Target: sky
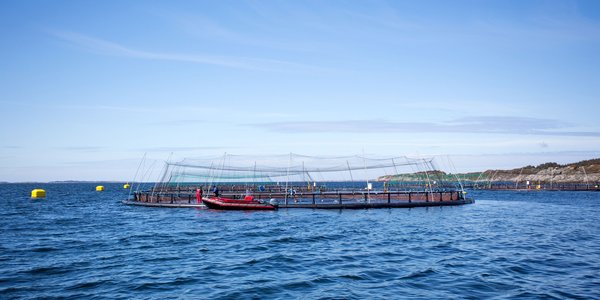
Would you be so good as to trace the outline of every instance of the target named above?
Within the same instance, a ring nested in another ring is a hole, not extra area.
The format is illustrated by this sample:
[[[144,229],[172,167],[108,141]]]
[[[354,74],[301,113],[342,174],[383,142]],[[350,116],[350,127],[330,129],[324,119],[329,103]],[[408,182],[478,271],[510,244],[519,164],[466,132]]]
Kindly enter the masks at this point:
[[[459,172],[518,167],[550,161],[565,163],[600,157],[600,2],[596,1],[148,1],[8,1],[0,3],[0,181],[105,180],[131,181],[143,155],[159,169],[163,161],[224,154],[269,154],[346,155],[355,154],[451,158]]]

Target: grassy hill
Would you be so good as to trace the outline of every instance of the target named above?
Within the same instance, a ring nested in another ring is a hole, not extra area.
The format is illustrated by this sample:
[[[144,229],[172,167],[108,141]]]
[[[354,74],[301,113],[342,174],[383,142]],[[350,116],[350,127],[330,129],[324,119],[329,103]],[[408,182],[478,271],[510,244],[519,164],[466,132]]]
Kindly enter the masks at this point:
[[[402,174],[382,176],[377,179],[380,181],[410,181],[423,180],[427,176],[441,180],[455,180],[458,176],[461,180],[472,181],[480,180],[485,181],[510,181],[514,182],[519,181],[546,182],[596,182],[600,181],[600,158],[598,158],[562,165],[557,163],[551,162],[546,163],[535,166],[530,165],[509,170],[488,170],[480,172],[475,172],[455,174],[449,174],[442,171],[421,172]]]

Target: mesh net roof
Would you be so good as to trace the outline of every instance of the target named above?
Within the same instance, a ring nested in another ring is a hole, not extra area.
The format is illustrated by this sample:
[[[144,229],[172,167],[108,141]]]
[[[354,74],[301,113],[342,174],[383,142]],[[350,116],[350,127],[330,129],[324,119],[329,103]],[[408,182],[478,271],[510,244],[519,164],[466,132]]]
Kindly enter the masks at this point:
[[[239,182],[246,183],[291,182],[344,181],[362,181],[375,180],[384,176],[399,174],[422,174],[424,179],[428,176],[426,172],[435,170],[432,159],[415,159],[402,156],[394,157],[359,156],[310,156],[291,153],[283,155],[242,155],[226,154],[214,157],[196,158],[187,158],[177,162],[168,162],[161,182],[180,183],[186,182],[213,183]]]

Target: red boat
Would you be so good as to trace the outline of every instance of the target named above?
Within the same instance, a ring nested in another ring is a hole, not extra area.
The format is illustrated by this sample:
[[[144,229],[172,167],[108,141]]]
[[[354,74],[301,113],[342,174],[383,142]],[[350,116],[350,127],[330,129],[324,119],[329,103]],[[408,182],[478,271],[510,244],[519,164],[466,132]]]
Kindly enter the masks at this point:
[[[242,200],[233,199],[221,197],[204,197],[200,199],[207,207],[212,209],[229,210],[273,210],[277,209],[277,205],[273,204],[265,203],[258,201],[254,200],[254,196],[247,196]]]

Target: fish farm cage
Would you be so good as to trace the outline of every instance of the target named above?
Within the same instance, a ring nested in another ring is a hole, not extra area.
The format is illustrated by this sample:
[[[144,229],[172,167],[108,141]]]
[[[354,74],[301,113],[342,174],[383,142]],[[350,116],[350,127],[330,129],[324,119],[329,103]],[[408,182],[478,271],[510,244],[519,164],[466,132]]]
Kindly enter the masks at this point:
[[[147,189],[135,189],[124,203],[134,205],[173,207],[193,207],[202,206],[196,195],[217,195],[233,199],[243,199],[250,194],[254,199],[278,203],[279,208],[359,208],[404,207],[454,205],[473,203],[472,199],[467,198],[458,177],[451,181],[446,174],[437,170],[433,158],[426,158],[355,156],[310,156],[297,154],[258,156],[225,154],[217,157],[197,158],[187,158],[177,162],[165,162],[160,180]]]

